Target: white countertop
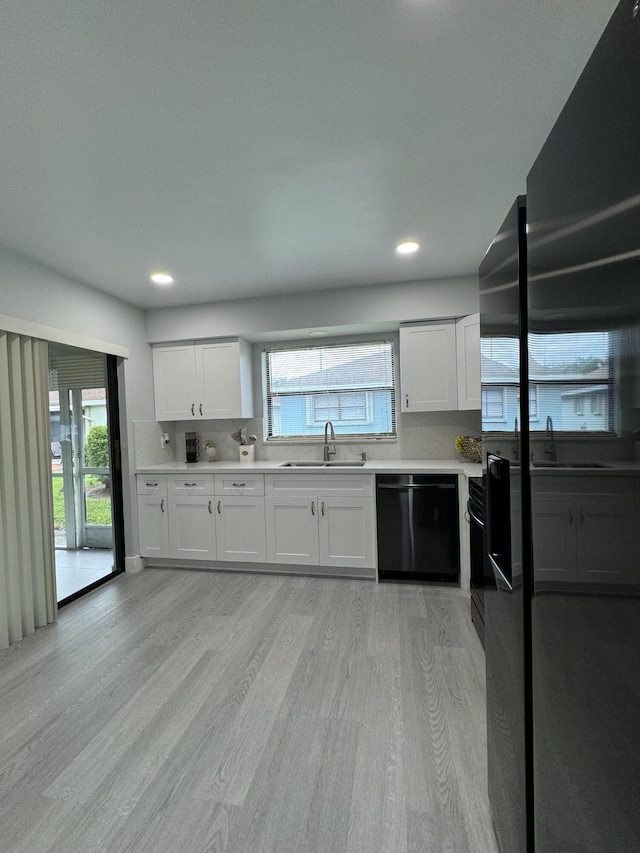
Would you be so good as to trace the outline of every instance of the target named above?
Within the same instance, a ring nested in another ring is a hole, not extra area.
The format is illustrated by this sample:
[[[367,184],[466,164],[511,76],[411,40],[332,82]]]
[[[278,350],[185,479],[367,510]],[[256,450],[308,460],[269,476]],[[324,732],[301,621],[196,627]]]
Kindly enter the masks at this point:
[[[398,473],[429,474],[463,474],[469,477],[482,476],[482,465],[458,459],[444,459],[430,460],[421,459],[417,460],[371,460],[366,462],[364,466],[350,467],[281,467],[286,460],[276,461],[257,461],[244,463],[228,461],[218,461],[212,462],[202,461],[195,463],[176,462],[138,468],[136,474],[180,473],[194,472],[203,473],[227,473],[238,472],[267,473],[284,472],[293,475],[316,473],[328,474],[363,473],[369,474]]]

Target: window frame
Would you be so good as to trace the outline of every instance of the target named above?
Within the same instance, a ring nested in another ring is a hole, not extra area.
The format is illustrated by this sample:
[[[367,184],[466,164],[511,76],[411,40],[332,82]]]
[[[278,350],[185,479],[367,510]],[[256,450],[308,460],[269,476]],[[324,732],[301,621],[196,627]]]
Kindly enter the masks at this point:
[[[397,367],[397,338],[389,333],[378,338],[348,339],[335,339],[315,344],[299,341],[281,345],[274,343],[264,347],[261,354],[264,420],[264,439],[266,443],[315,444],[324,442],[324,434],[316,432],[285,435],[274,434],[274,412],[281,399],[288,396],[279,389],[272,391],[270,383],[269,354],[283,352],[290,350],[316,350],[343,349],[351,346],[355,348],[381,344],[388,345],[391,359],[391,384],[386,387],[365,386],[352,388],[346,387],[327,388],[321,391],[295,392],[290,396],[303,396],[305,400],[303,420],[310,429],[317,430],[324,427],[325,421],[314,420],[314,397],[319,399],[328,394],[344,395],[353,392],[366,394],[367,422],[359,421],[356,426],[365,426],[375,423],[374,406],[374,394],[379,392],[388,394],[391,419],[389,431],[377,432],[344,432],[344,424],[333,421],[337,442],[356,442],[381,441],[398,442],[397,417],[398,382]]]

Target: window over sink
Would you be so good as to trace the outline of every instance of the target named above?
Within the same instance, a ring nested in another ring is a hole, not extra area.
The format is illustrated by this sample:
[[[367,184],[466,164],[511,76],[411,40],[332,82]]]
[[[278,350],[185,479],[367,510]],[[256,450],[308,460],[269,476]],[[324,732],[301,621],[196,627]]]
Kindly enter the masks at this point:
[[[326,422],[331,420],[337,436],[358,439],[396,437],[396,419],[394,373],[394,348],[392,339],[375,341],[291,348],[265,349],[263,353],[263,371],[265,384],[267,440],[322,438]]]

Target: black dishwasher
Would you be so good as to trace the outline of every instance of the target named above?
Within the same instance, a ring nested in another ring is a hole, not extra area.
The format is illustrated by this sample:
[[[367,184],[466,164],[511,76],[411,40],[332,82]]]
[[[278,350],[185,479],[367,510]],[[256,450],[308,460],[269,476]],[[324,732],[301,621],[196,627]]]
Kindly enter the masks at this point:
[[[377,476],[377,513],[378,575],[380,581],[459,583],[460,564],[457,475],[438,475],[386,474]]]

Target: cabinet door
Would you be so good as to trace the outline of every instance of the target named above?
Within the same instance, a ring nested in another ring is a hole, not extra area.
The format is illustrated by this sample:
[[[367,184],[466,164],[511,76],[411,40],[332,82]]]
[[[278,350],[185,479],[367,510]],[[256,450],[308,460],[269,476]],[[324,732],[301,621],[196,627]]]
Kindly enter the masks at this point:
[[[348,498],[319,496],[319,563],[324,566],[375,568],[375,532],[373,499]]]
[[[169,503],[169,528],[170,556],[175,558],[190,559],[216,560],[215,536],[214,505],[215,500],[213,496],[186,494],[170,494]]]
[[[480,354],[480,322],[479,313],[459,319],[456,324],[457,372],[458,408],[462,410],[481,409]]]
[[[629,565],[629,555],[637,552],[632,540],[636,537],[635,506],[622,503],[592,503],[580,501],[577,506],[577,581],[583,582],[613,584],[633,582],[633,576],[637,569],[636,565]]]
[[[269,562],[308,565],[317,565],[319,561],[317,497],[290,497],[278,496],[265,498],[266,524],[267,556]]]
[[[213,419],[221,419],[239,417],[252,417],[253,413],[250,399],[251,389],[243,370],[246,342],[232,341],[227,342],[196,344],[196,374],[201,390],[197,408],[199,417]]]
[[[151,494],[142,494],[138,496],[138,510],[140,537],[140,556],[145,557],[169,557],[169,549],[168,501],[164,495],[153,493]]]
[[[534,584],[550,582],[573,583],[576,578],[576,541],[577,509],[575,503],[568,501],[534,501],[532,505],[533,525],[533,549],[535,557],[534,570]]]
[[[153,369],[156,419],[160,421],[170,421],[189,420],[195,417],[197,411],[196,404],[199,400],[196,385],[195,358],[193,344],[153,348]]]
[[[217,559],[250,562],[267,562],[264,497],[244,497],[226,496],[216,498],[216,523]]]
[[[453,410],[458,409],[455,320],[438,323],[430,323],[418,326],[400,327],[400,356],[402,397],[401,408],[402,412]]]

